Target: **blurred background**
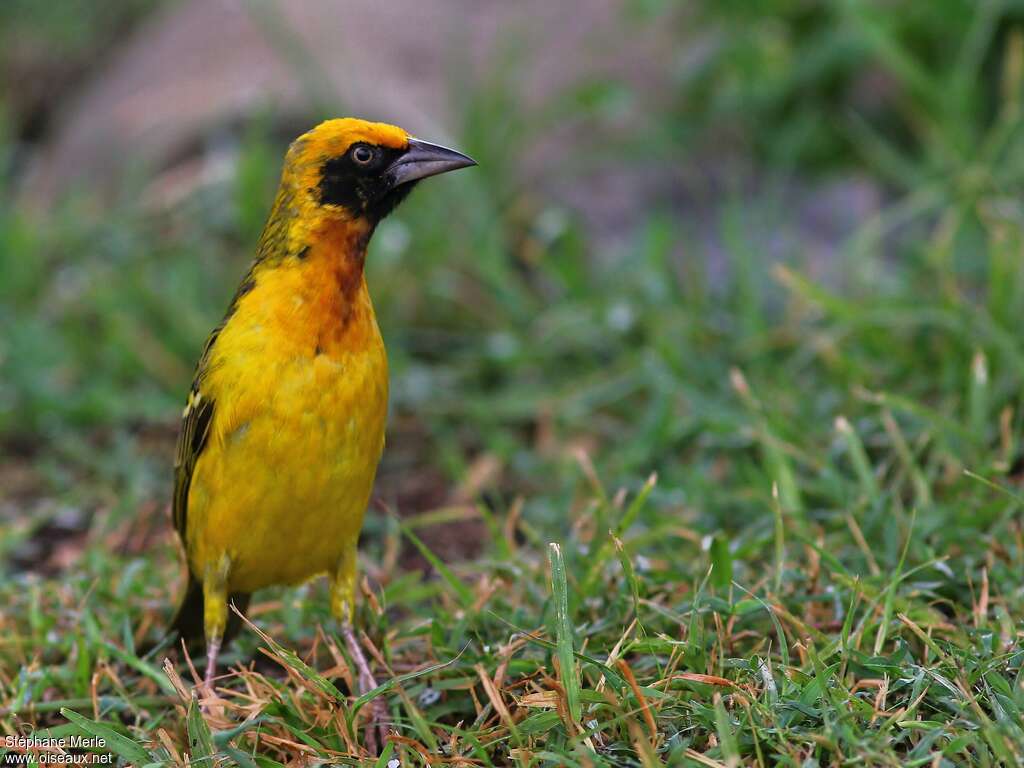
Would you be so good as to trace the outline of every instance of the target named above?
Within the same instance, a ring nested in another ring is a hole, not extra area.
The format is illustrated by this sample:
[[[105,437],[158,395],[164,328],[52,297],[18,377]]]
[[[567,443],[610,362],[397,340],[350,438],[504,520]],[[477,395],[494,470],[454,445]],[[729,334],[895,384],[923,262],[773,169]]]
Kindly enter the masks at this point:
[[[698,574],[711,557],[727,557],[738,578],[753,578],[773,536],[772,494],[856,573],[893,567],[916,509],[913,557],[964,557],[964,574],[1021,529],[1005,497],[963,475],[964,468],[1015,482],[1024,362],[1022,252],[1024,3],[945,0],[899,6],[878,0],[496,2],[328,0],[106,0],[48,3],[8,0],[0,6],[0,561],[8,585],[7,622],[28,614],[24,584],[110,578],[166,615],[179,569],[167,509],[177,422],[196,358],[245,271],[273,195],[286,143],[325,117],[349,115],[390,122],[476,157],[480,168],[426,184],[376,232],[366,269],[393,368],[388,446],[365,536],[371,576],[385,583],[396,570],[429,568],[420,548],[394,543],[395,511],[445,563],[484,557],[491,516],[513,514],[538,544],[573,527],[582,542],[594,527],[592,497],[638,491],[653,471],[659,476],[628,547],[650,559],[684,557]],[[990,576],[1013,590],[1020,563],[995,557]],[[958,578],[936,589],[948,600],[967,600],[971,587]]]

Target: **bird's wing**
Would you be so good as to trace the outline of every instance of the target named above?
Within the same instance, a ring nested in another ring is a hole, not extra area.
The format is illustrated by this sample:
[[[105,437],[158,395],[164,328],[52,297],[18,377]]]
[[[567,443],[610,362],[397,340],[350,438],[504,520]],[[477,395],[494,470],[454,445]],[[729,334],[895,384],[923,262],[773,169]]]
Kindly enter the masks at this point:
[[[233,315],[239,302],[255,285],[253,266],[249,271],[236,292],[222,321],[212,332],[206,342],[200,358],[182,417],[182,424],[177,443],[174,470],[173,523],[183,542],[186,543],[187,509],[189,492],[196,463],[208,440],[214,412],[214,399],[204,388],[204,383],[216,342],[222,331]]]
[[[190,390],[187,403],[183,412],[183,419],[176,450],[173,507],[173,517],[174,525],[184,543],[186,540],[187,508],[189,491],[196,463],[207,441],[214,410],[214,402],[212,398],[204,395],[202,388],[202,371],[200,367]]]

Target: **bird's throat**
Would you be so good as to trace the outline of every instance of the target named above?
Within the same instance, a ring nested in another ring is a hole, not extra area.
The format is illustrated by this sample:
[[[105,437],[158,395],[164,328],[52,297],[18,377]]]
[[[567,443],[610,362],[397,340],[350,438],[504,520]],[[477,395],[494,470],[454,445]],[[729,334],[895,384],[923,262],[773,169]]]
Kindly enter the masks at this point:
[[[316,337],[316,352],[322,354],[332,350],[339,351],[358,344],[365,333],[364,325],[375,322],[364,277],[366,250],[371,230],[361,222],[329,222],[318,229],[311,243],[300,258],[298,267],[303,273],[302,283],[304,290],[303,303],[309,310],[310,333]]]

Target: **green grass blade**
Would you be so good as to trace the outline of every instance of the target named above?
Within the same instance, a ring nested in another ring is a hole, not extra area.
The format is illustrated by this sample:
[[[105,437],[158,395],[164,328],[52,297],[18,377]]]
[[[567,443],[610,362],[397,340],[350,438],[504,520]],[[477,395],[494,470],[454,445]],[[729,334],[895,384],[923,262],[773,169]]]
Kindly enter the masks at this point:
[[[186,727],[190,750],[190,764],[204,766],[213,766],[216,753],[213,736],[209,726],[204,717],[197,699],[193,697],[189,704],[186,720]]]
[[[568,604],[568,589],[564,562],[560,546],[552,541],[549,545],[549,560],[551,568],[552,593],[554,602],[557,655],[559,662],[559,676],[567,697],[570,714],[575,722],[579,724],[581,717],[581,688],[574,661],[574,634]]]
[[[80,729],[83,735],[90,737],[96,737],[103,740],[105,749],[134,765],[142,765],[152,762],[152,758],[148,751],[136,742],[118,732],[109,725],[91,720],[70,709],[61,709],[60,714]]]

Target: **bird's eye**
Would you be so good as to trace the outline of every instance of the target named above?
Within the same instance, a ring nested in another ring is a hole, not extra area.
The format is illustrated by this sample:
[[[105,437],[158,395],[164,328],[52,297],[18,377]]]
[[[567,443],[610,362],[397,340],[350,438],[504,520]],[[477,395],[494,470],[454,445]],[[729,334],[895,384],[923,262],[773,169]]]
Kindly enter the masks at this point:
[[[350,155],[353,161],[356,165],[365,167],[370,165],[374,159],[375,153],[371,148],[364,145],[357,145],[351,150]]]

